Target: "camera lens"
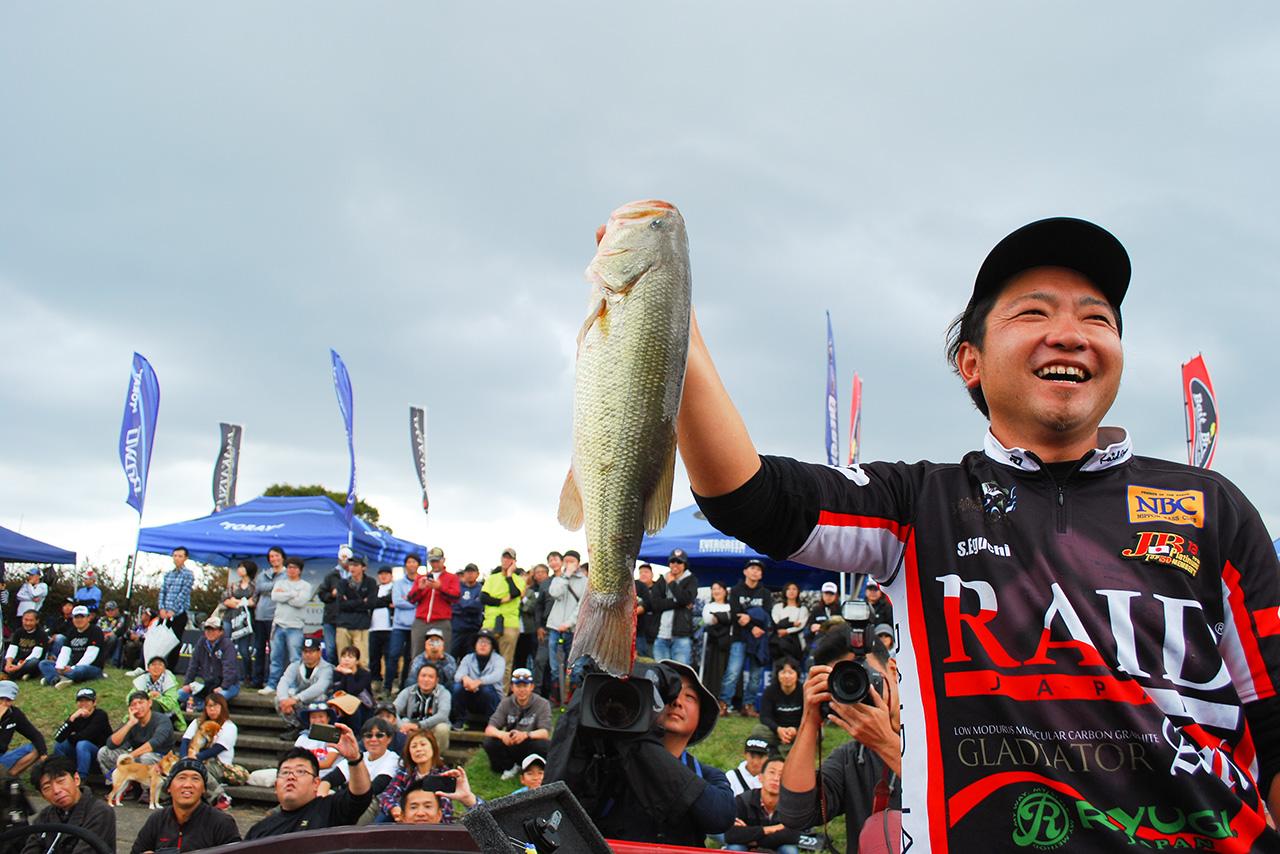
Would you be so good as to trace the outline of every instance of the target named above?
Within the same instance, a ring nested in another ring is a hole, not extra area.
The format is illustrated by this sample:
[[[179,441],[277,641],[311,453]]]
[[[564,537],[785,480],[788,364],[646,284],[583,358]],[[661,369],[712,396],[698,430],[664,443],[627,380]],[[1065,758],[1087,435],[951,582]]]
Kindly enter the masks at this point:
[[[609,728],[624,730],[636,723],[645,709],[636,687],[629,683],[619,680],[611,680],[601,685],[592,699],[591,708],[597,722]],[[646,680],[639,680],[646,687],[651,684]]]
[[[843,661],[834,665],[828,677],[828,688],[834,700],[847,704],[862,703],[868,697],[870,681],[866,667],[860,661]]]

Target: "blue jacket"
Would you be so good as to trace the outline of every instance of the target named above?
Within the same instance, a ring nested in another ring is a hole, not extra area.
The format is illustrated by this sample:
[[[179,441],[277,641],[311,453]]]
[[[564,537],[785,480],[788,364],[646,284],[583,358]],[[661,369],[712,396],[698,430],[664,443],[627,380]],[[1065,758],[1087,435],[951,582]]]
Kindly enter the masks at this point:
[[[453,604],[452,618],[451,625],[456,630],[478,630],[483,623],[484,606],[481,597],[482,584],[478,581],[473,585],[469,586],[465,584],[460,585],[460,597]]]
[[[211,643],[206,637],[202,637],[194,644],[191,659],[186,673],[185,682],[189,684],[198,680],[209,686],[216,686],[225,689],[240,683],[241,677],[240,669],[234,644],[225,631],[218,641]]]
[[[414,622],[416,607],[415,603],[408,601],[407,594],[413,583],[411,578],[403,577],[393,582],[392,589],[393,616],[392,629],[410,630]]]

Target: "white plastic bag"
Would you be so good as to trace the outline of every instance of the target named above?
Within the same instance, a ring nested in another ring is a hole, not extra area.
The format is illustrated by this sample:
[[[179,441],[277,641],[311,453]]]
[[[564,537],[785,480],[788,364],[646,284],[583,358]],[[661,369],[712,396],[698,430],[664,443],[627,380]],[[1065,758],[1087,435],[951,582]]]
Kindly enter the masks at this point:
[[[158,622],[147,631],[143,647],[143,662],[146,662],[157,656],[164,658],[178,645],[179,639],[167,623]]]

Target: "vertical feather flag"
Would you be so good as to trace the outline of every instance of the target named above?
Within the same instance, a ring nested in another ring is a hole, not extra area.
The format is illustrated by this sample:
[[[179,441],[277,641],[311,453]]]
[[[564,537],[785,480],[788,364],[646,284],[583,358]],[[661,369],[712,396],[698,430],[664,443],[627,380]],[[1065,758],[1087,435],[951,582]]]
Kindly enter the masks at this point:
[[[860,444],[862,381],[855,371],[852,382],[848,464],[852,465],[860,461],[861,442]]]
[[[1182,376],[1184,403],[1186,409],[1189,463],[1194,466],[1210,469],[1215,452],[1219,428],[1219,411],[1210,377],[1202,356],[1198,354],[1195,358],[1182,365]]]
[[[347,436],[350,462],[349,488],[344,512],[347,525],[350,531],[356,500],[356,471],[353,434],[353,403],[351,381],[347,370],[340,356],[331,348],[332,370],[336,393]]]
[[[838,403],[836,383],[836,371],[833,336],[830,314],[828,310],[827,315],[827,380],[826,403],[826,442],[828,465],[839,465],[839,449],[838,436],[839,432],[838,417]]]
[[[160,395],[157,376],[149,363],[141,354],[134,353],[125,404],[119,443],[119,456],[130,489],[126,501],[137,510],[140,519],[143,511],[154,440]]]

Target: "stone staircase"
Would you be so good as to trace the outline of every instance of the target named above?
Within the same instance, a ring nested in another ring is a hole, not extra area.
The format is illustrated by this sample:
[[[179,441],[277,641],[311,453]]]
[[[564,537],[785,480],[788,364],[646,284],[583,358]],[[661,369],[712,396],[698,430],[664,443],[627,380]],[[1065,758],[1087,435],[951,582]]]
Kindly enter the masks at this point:
[[[265,768],[275,768],[279,757],[293,745],[291,741],[283,741],[278,737],[289,729],[275,709],[273,696],[260,694],[249,688],[231,701],[231,716],[237,726],[238,732],[235,753],[235,762],[251,772]],[[464,765],[481,745],[484,736],[479,730],[451,733],[450,748],[443,753],[445,760],[452,765]],[[252,786],[231,786],[226,789],[233,801],[245,801],[273,805],[277,803],[273,788]]]

